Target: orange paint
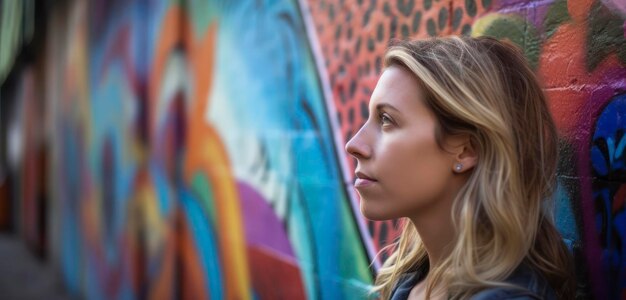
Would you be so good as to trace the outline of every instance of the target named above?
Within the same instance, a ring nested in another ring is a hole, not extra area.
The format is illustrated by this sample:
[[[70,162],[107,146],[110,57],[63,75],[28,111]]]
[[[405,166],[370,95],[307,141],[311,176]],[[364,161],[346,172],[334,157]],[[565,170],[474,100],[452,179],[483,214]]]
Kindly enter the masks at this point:
[[[578,23],[582,23],[586,22],[587,18],[592,6],[595,1],[591,0],[568,0],[567,3],[568,11],[573,20],[574,20]]]
[[[156,278],[148,281],[152,284],[148,290],[148,299],[171,299],[173,296],[174,279],[176,275],[175,272],[175,265],[176,245],[173,241],[177,234],[171,229],[171,225],[167,227],[166,237],[162,245],[163,254],[161,258],[161,267]]]
[[[226,150],[214,128],[205,119],[205,114],[208,110],[209,98],[209,92],[212,85],[214,65],[215,40],[217,35],[217,24],[212,22],[201,41],[186,41],[190,48],[191,60],[195,62],[191,67],[193,75],[195,89],[187,128],[189,136],[186,147],[188,153],[185,160],[185,177],[187,182],[191,182],[195,174],[199,172],[207,175],[213,188],[216,212],[220,253],[222,257],[225,287],[224,293],[225,299],[251,299],[249,273],[246,252],[246,246],[240,213],[239,196],[233,174],[231,173],[229,159]],[[187,37],[194,37],[192,33]],[[191,24],[186,26],[191,29]]]
[[[207,174],[214,192],[215,205],[217,213],[218,241],[223,269],[224,283],[224,295],[226,299],[251,299],[250,284],[245,241],[240,213],[239,197],[234,177],[231,172],[227,153],[219,136],[205,118],[209,103],[208,98],[212,82],[214,51],[218,24],[212,23],[201,40],[195,40],[191,25],[180,8],[174,7],[167,12],[163,22],[161,38],[156,48],[154,66],[150,75],[149,96],[150,103],[157,103],[159,91],[168,57],[173,47],[182,42],[188,50],[189,60],[195,63],[188,65],[194,89],[189,102],[191,106],[187,111],[187,125],[186,154],[184,164],[185,180],[189,184],[197,172]],[[149,105],[150,111],[151,136],[155,137],[157,110],[156,105]],[[185,35],[180,36],[181,28]],[[192,251],[186,254],[193,255]]]
[[[152,62],[153,68],[149,74],[148,95],[148,102],[152,105],[148,105],[148,119],[150,131],[150,137],[154,137],[157,133],[153,131],[156,129],[155,125],[158,109],[158,97],[162,79],[164,76],[165,67],[171,50],[180,42],[181,38],[179,34],[182,11],[179,7],[174,6],[168,10],[163,20],[163,23],[160,29],[159,40],[156,45],[154,61]]]
[[[545,87],[550,109],[558,128],[560,136],[567,137],[575,137],[577,130],[576,126],[580,120],[589,118],[588,112],[583,111],[583,107],[588,101],[598,84],[604,82],[603,75],[604,71],[612,66],[620,65],[615,53],[611,54],[595,68],[591,73],[586,70],[586,25],[582,23],[567,23],[560,26],[551,38],[544,43],[539,59],[538,74]]]
[[[555,120],[561,136],[571,136],[579,119],[580,109],[589,96],[584,90],[585,85],[593,82],[585,69],[585,37],[586,27],[581,24],[573,24],[569,23],[559,27],[550,40],[546,41],[539,59],[538,73],[544,83],[549,103],[550,110]],[[574,90],[573,87],[580,87]]]

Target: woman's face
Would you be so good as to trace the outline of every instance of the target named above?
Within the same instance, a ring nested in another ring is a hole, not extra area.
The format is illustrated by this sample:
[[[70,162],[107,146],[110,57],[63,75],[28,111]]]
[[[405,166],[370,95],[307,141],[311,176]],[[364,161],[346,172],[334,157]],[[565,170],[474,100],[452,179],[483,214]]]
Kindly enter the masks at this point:
[[[361,211],[366,218],[374,220],[382,220],[403,217],[412,217],[440,206],[441,199],[450,198],[450,183],[454,175],[455,155],[441,149],[435,139],[436,118],[426,105],[419,82],[405,69],[393,65],[383,72],[371,97],[369,105],[369,118],[360,130],[346,145],[346,151],[357,159],[355,187],[361,199],[360,205]]]

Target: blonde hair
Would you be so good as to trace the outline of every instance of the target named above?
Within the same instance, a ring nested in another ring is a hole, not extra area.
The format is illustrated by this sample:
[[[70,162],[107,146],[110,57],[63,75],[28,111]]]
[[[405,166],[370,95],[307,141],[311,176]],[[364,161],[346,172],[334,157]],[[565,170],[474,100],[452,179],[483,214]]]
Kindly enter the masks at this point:
[[[574,285],[571,257],[552,221],[549,204],[555,188],[555,177],[558,152],[556,129],[548,109],[544,93],[520,50],[511,44],[486,37],[447,37],[422,40],[397,42],[388,49],[384,58],[385,67],[400,66],[416,76],[425,94],[425,101],[437,118],[436,140],[441,148],[445,136],[468,135],[478,157],[478,163],[454,201],[452,215],[457,238],[451,246],[451,252],[438,266],[430,266],[426,294],[429,298],[435,287],[444,287],[451,299],[466,298],[488,287],[515,287],[503,281],[523,262],[543,276],[561,299],[573,297]],[[400,276],[428,262],[427,253],[412,223],[405,221],[405,228],[395,245],[396,249],[379,270],[374,288],[385,300],[389,297]]]

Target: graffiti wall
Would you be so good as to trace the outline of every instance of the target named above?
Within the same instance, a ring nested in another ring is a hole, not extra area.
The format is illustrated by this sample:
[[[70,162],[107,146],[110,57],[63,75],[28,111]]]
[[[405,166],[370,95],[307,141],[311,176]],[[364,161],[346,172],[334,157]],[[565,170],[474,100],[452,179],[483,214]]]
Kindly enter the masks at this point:
[[[365,299],[378,267],[388,253],[375,254],[397,236],[398,222],[369,222],[359,214],[357,197],[352,189],[354,161],[343,152],[343,145],[367,119],[367,104],[382,67],[382,55],[391,38],[421,38],[454,34],[495,36],[519,44],[543,82],[559,131],[561,150],[556,216],[557,225],[576,255],[582,296],[608,300],[626,297],[626,65],[626,4],[617,0],[524,1],[520,0],[417,0],[221,1],[146,0],[118,1],[72,1],[51,11],[48,23],[45,83],[49,137],[52,253],[71,292],[95,299],[127,298],[252,299]]]
[[[59,87],[54,122],[55,181],[58,212],[59,259],[68,287],[91,298],[177,297],[194,299],[363,298],[372,279],[364,222],[354,216],[350,194],[346,188],[332,123],[298,2],[241,2],[236,5],[221,2],[125,1],[77,3],[68,14],[50,22],[68,22],[56,46],[51,73],[60,74],[51,85]]]

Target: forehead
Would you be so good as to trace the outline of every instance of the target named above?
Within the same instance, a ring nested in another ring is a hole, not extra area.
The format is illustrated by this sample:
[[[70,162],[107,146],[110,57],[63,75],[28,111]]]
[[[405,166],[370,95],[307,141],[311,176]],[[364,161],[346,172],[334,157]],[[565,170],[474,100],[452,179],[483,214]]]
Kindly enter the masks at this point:
[[[400,110],[410,108],[416,105],[418,106],[422,104],[423,94],[418,79],[411,73],[402,67],[396,66],[389,66],[381,75],[373,92],[370,102],[370,110],[374,109],[379,103],[383,103],[390,104]]]

